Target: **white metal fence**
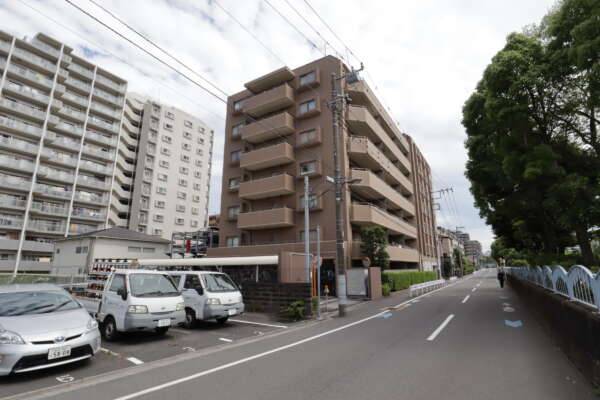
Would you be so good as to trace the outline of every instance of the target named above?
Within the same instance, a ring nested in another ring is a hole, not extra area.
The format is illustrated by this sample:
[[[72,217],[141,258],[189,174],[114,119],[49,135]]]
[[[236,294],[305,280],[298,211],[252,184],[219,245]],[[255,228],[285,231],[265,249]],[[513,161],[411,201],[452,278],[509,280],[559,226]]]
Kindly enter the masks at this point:
[[[532,283],[550,290],[558,294],[600,310],[600,274],[593,274],[586,266],[574,265],[567,272],[563,267],[559,266],[551,268],[547,266],[541,267],[505,267],[507,273],[517,278],[528,281]]]

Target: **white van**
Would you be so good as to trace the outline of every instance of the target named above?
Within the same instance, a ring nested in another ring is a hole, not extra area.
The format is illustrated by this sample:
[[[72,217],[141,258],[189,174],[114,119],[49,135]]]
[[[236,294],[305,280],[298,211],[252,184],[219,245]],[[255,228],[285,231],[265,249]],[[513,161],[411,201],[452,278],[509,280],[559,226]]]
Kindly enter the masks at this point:
[[[166,273],[146,270],[115,270],[106,273],[106,279],[103,283],[103,291],[87,291],[101,298],[87,298],[77,297],[78,301],[98,320],[103,337],[108,341],[116,340],[119,332],[129,332],[147,330],[152,330],[162,335],[166,333],[171,326],[176,326],[185,322],[184,301],[181,294]],[[96,276],[101,273],[95,272]]]
[[[178,289],[182,294],[185,305],[185,319],[184,326],[188,328],[192,328],[197,320],[206,320],[215,319],[218,323],[222,324],[226,322],[230,316],[238,315],[244,312],[244,305],[241,293],[239,289],[229,276],[223,273],[207,271],[169,271],[168,273],[176,284]]]

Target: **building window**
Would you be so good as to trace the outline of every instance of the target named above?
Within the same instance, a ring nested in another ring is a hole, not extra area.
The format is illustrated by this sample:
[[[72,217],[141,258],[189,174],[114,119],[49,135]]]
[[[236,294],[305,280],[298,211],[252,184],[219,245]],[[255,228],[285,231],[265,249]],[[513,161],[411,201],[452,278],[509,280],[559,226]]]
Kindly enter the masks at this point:
[[[199,125],[198,130],[201,134],[204,134],[205,132],[205,128],[200,126]]]
[[[299,133],[299,142],[301,145],[313,142],[317,140],[317,134],[316,129],[309,129],[311,130],[304,131]]]
[[[200,196],[198,195],[194,195],[192,199],[193,202],[199,203],[200,201]]]
[[[164,216],[161,214],[154,214],[153,220],[156,222],[161,222],[161,224],[164,220]]]
[[[240,185],[240,178],[238,177],[234,178],[231,178],[229,181],[229,190],[238,189]]]
[[[163,168],[167,168],[168,170],[169,166],[169,162],[165,160],[160,160],[159,165],[159,166]]]
[[[187,180],[183,179],[179,179],[178,182],[179,186],[186,187],[187,187],[188,184]]]
[[[311,194],[310,196],[309,194],[308,202],[309,210],[317,208],[318,204],[318,200],[317,195],[313,194]],[[301,196],[300,199],[300,209],[304,209],[305,200],[305,196]]]
[[[234,111],[237,112],[241,111],[243,107],[243,100],[237,100],[239,101],[235,101],[233,104]]]
[[[165,115],[166,117],[170,119],[174,119],[175,117],[174,113],[167,111],[166,110]]]
[[[238,150],[230,153],[230,159],[231,163],[236,163],[240,161],[241,151],[242,150]]]
[[[202,156],[203,154],[203,149],[199,148],[196,149],[196,154]]]
[[[132,252],[133,254],[133,252],[137,253],[141,252],[141,247],[131,246],[128,247],[128,252]]]
[[[158,208],[164,209],[166,204],[165,201],[159,200],[155,200],[154,205],[157,209]]]
[[[202,160],[196,159],[195,161],[195,165],[199,167],[202,167],[203,163],[202,164]]]
[[[183,134],[184,138],[189,139],[193,138],[192,137],[192,134],[190,132],[186,131],[184,131]]]
[[[164,124],[164,128],[170,131],[174,130],[173,129],[173,125],[169,123],[165,122]]]
[[[300,164],[300,173],[302,176],[305,175],[312,174],[317,172],[317,162],[315,161],[309,161]]]
[[[300,115],[305,114],[312,111],[316,109],[316,100],[311,100],[300,104],[299,109],[299,113]]]
[[[154,235],[161,236],[163,232],[163,230],[161,229],[155,229],[154,230],[153,229]]]
[[[189,171],[189,168],[182,166],[179,169],[179,171],[181,174],[188,175]]]
[[[199,138],[198,143],[202,145],[204,144],[204,139],[203,138]]]
[[[238,217],[240,210],[240,206],[233,206],[228,208],[228,218],[232,219]]]
[[[182,199],[185,200],[187,195],[185,192],[178,191],[177,196],[178,199]]]
[[[196,190],[201,190],[201,184],[199,183],[194,183],[193,187],[195,191]]]
[[[144,247],[142,251],[144,252],[142,253],[155,253],[155,248]]]
[[[300,76],[299,81],[300,86],[302,86],[310,84],[316,81],[316,74],[315,70]]]
[[[178,225],[184,225],[184,219],[182,218],[175,218],[175,224]]]
[[[163,147],[161,147],[161,154],[165,155],[170,156],[171,153],[169,148]]]
[[[201,171],[197,170],[196,169],[194,177],[200,179],[202,178],[202,174]]]
[[[316,241],[317,241],[317,230],[315,229],[310,229],[309,234],[309,241],[313,242]],[[301,231],[300,232],[300,241],[303,242],[304,242],[305,238],[305,231],[303,230]]]
[[[192,207],[191,210],[191,214],[194,215],[198,215],[199,213],[199,208],[195,207]]]
[[[161,194],[166,194],[167,190],[166,188],[161,186],[157,186],[156,191],[156,193]]]
[[[182,149],[188,151],[192,150],[191,149],[191,145],[188,143],[182,143]]]
[[[179,212],[184,212],[186,211],[186,207],[185,205],[177,204],[176,207],[176,211]]]
[[[243,122],[232,127],[232,136],[233,138],[237,138],[240,137],[241,132],[241,128],[244,126]]]
[[[166,135],[162,135],[161,138],[163,142],[170,144],[172,143],[172,139],[171,137]]]
[[[185,127],[192,128],[193,128],[193,123],[191,121],[185,120],[184,119],[184,123]]]
[[[86,254],[88,251],[88,247],[86,246],[77,246],[76,249],[76,254]]]
[[[193,227],[198,227],[198,221],[196,220],[191,220],[190,222],[190,226]]]
[[[190,157],[188,155],[184,154],[181,155],[181,160],[188,163],[190,162]]]
[[[239,247],[239,237],[227,237],[226,240],[226,246],[229,247]]]
[[[168,178],[168,175],[163,173],[158,173],[157,175],[157,179],[161,181],[165,181],[166,182]]]
[[[152,156],[147,155],[146,158],[146,164],[152,165],[154,162],[154,157]]]

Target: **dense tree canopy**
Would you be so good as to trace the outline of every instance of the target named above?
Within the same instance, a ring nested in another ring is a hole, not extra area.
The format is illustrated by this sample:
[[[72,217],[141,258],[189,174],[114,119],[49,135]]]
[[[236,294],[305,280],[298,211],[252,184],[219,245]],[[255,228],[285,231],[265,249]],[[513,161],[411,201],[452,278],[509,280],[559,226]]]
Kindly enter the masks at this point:
[[[563,0],[540,24],[522,33],[514,33],[508,36],[505,46],[492,59],[475,91],[466,102],[463,109],[463,121],[467,134],[466,146],[469,156],[466,174],[471,182],[471,190],[480,213],[493,228],[505,247],[540,255],[562,255],[566,246],[578,244],[585,263],[594,264],[594,257],[590,244],[594,231],[600,223],[600,139],[597,134],[600,102],[600,0]]]

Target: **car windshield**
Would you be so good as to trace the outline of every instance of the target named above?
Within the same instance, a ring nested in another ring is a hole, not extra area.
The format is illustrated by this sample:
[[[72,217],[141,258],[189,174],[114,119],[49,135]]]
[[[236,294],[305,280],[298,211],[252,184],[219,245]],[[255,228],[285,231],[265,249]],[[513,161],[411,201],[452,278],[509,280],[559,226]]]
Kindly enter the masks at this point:
[[[28,292],[0,293],[0,317],[16,316],[30,314],[40,314],[77,309],[82,307],[72,297],[63,291],[30,291]]]
[[[206,290],[210,292],[230,292],[239,290],[235,284],[227,275],[223,274],[203,274],[202,277]]]
[[[170,278],[164,275],[156,274],[135,273],[130,275],[129,279],[132,295],[135,297],[162,297],[177,296],[180,294]]]

